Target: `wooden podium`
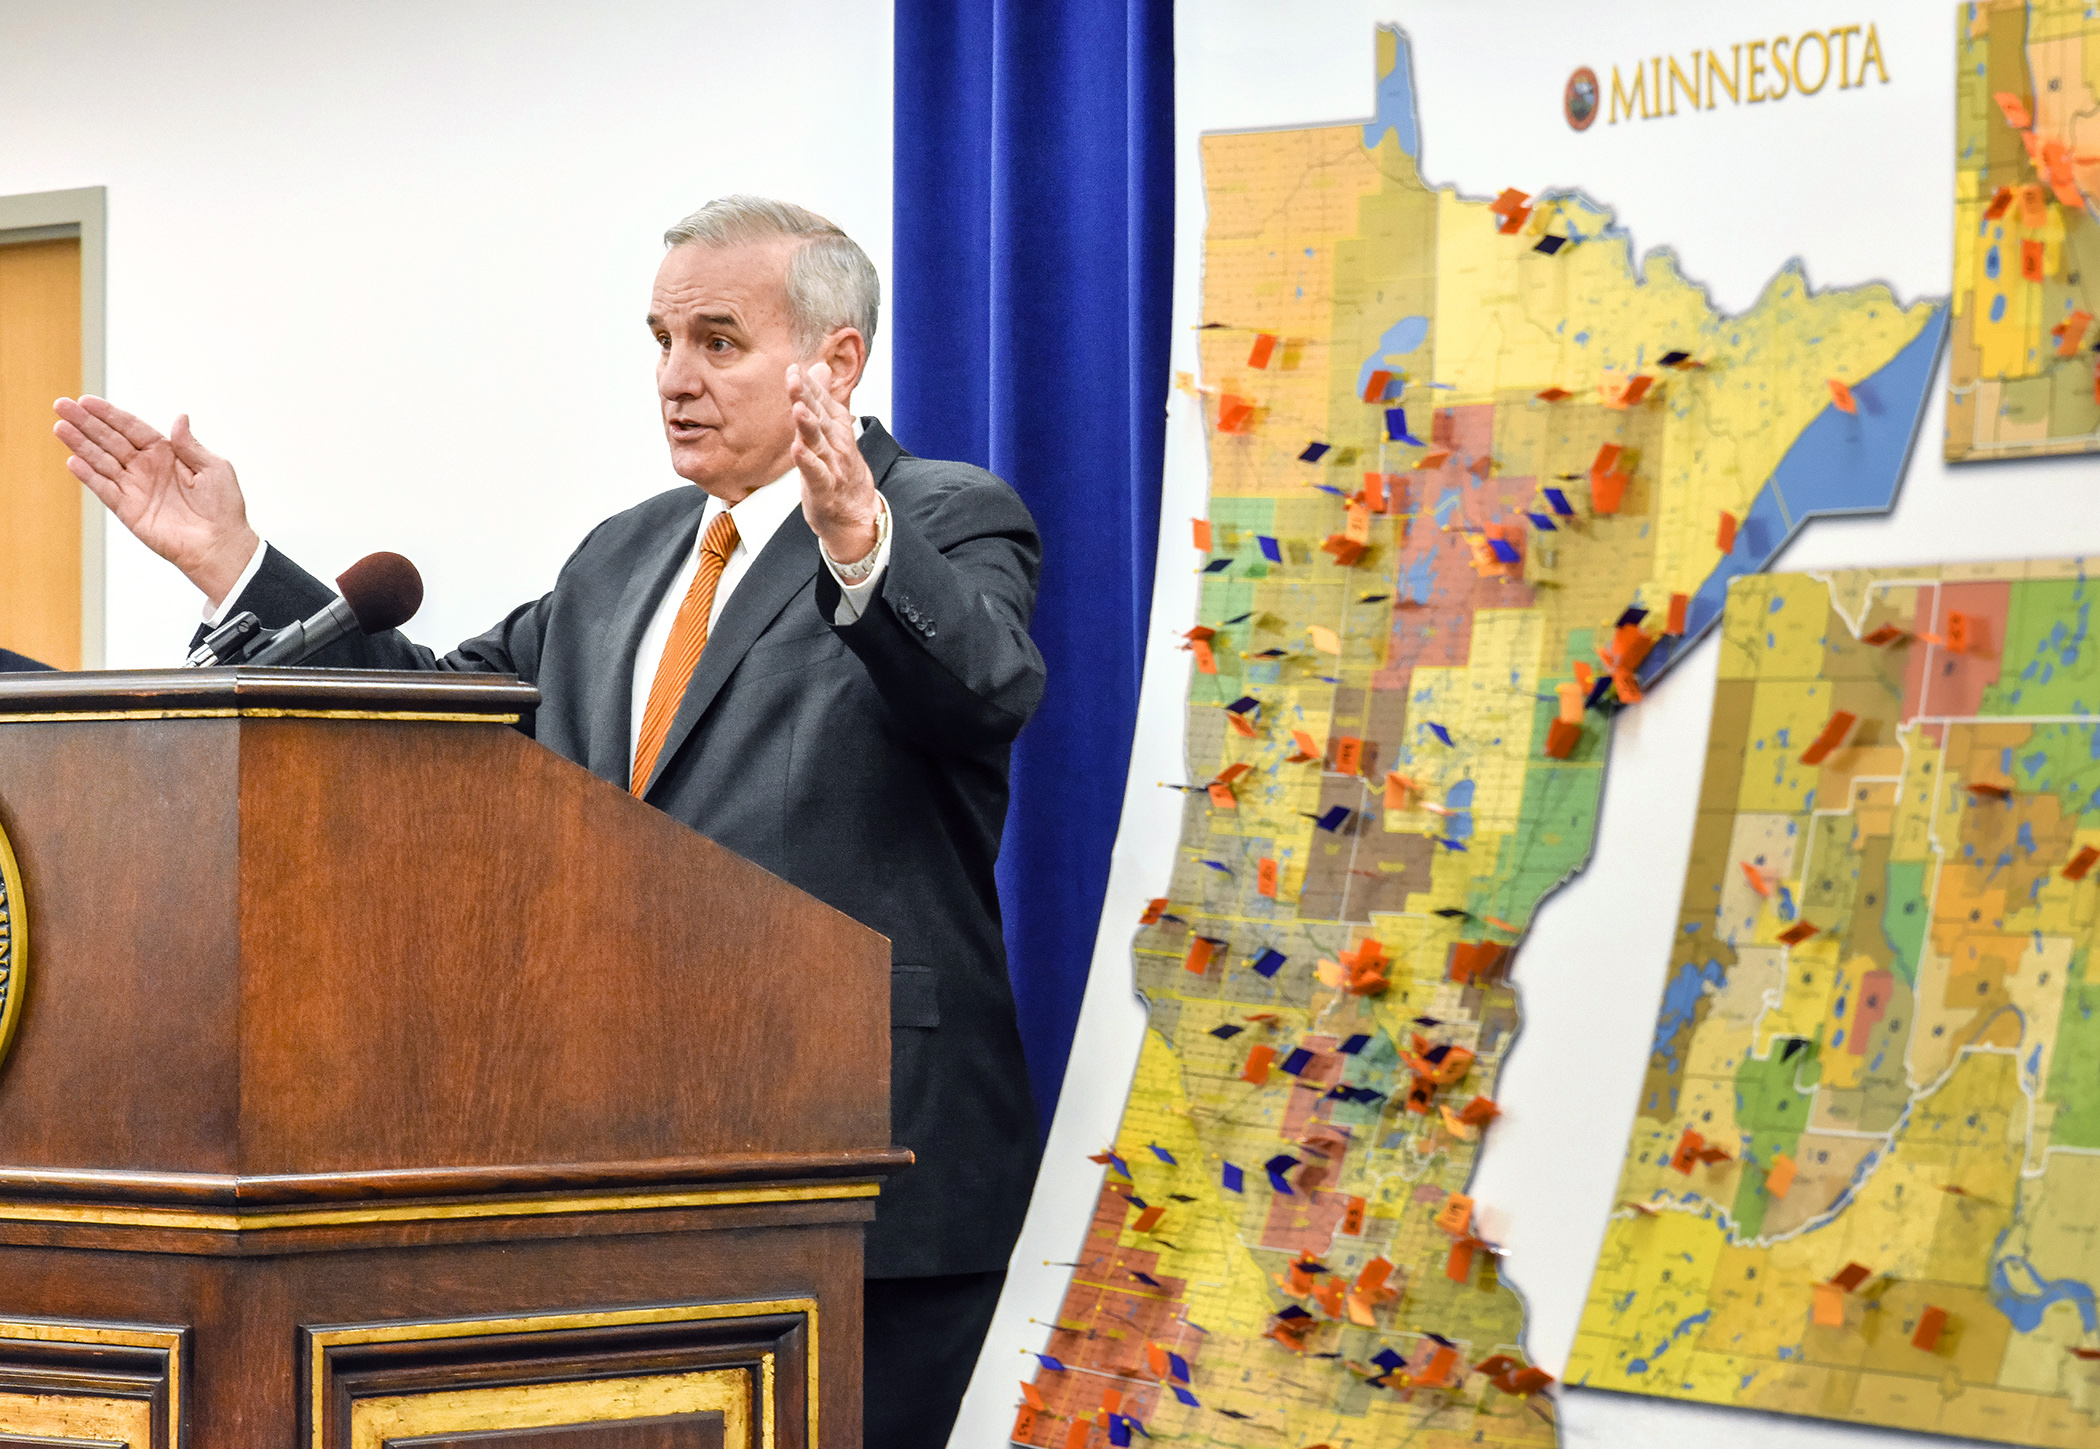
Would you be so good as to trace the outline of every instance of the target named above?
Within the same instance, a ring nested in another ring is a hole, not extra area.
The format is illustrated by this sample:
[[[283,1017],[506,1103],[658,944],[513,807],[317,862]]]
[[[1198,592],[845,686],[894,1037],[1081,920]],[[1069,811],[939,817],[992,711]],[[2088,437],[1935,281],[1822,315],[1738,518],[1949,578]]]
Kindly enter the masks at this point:
[[[504,677],[288,670],[0,676],[0,823],[19,863],[7,967],[20,1017],[0,1078],[0,1443],[257,1449],[850,1449],[860,1443],[861,1244],[881,1178],[910,1162],[889,1144],[889,947],[884,939],[510,729],[538,694]]]

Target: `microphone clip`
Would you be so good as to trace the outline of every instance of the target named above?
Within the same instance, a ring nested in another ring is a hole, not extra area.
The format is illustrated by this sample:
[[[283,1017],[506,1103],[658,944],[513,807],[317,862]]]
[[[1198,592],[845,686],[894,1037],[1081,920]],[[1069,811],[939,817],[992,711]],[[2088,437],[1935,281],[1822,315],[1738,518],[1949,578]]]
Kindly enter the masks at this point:
[[[197,668],[227,666],[243,663],[264,639],[265,631],[259,618],[254,612],[244,611],[234,615],[207,636],[187,658],[184,667]]]

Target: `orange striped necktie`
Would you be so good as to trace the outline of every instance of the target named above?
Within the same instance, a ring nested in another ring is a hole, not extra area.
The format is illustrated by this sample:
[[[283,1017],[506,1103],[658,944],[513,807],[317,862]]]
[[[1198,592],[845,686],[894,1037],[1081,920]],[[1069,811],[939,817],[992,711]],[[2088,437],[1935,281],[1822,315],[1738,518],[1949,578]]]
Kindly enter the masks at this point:
[[[702,541],[699,565],[677,614],[652,684],[636,746],[629,791],[638,798],[644,794],[674,717],[707,642],[712,606],[721,574],[739,539],[735,522],[726,508],[711,522]]]

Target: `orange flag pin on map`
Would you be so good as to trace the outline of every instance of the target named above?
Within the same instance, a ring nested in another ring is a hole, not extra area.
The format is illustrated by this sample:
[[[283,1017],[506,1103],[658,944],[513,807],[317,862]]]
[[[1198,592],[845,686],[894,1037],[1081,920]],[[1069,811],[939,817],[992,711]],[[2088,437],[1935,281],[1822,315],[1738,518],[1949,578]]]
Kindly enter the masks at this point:
[[[1834,404],[1838,410],[1849,415],[1856,415],[1858,410],[1856,400],[1852,391],[1847,384],[1835,378],[1831,378],[1827,380]]]
[[[1786,1196],[1797,1174],[1797,1164],[1793,1158],[1785,1154],[1775,1154],[1765,1178],[1764,1186],[1767,1193],[1775,1198],[1782,1198]]]

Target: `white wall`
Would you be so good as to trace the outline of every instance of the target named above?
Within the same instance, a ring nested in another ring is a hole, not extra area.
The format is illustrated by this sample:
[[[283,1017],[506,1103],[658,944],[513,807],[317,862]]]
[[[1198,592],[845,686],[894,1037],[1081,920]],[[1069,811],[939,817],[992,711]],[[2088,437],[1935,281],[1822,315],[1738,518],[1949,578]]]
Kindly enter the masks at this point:
[[[1204,131],[1366,118],[1372,106],[1374,23],[1398,21],[1413,41],[1424,176],[1474,196],[1575,186],[1615,209],[1642,249],[1668,244],[1723,310],[1740,311],[1788,257],[1801,257],[1815,286],[1887,280],[1905,301],[1951,289],[1954,5],[1878,0],[1848,7],[1780,0],[1728,7],[1641,0],[1603,6],[1532,0],[1276,4],[1276,0],[1186,0],[1178,10],[1176,367],[1193,371],[1204,208],[1197,139]],[[1556,1374],[1565,1363],[1610,1205],[1647,1055],[1689,846],[1716,665],[1712,637],[1621,724],[1614,743],[1593,867],[1542,910],[1515,969],[1527,1021],[1496,1093],[1507,1112],[1491,1133],[1474,1189],[1511,1256],[1505,1276],[1529,1301],[1529,1351]],[[1195,619],[1196,589],[1179,520],[1205,514],[1205,460],[1199,419],[1178,393],[1171,402],[1168,476],[1151,652],[1123,822],[1077,1048],[1009,1290],[952,1445],[972,1449],[1005,1442],[1030,1348],[1042,1347],[1069,1274],[1049,1263],[1073,1259],[1102,1180],[1085,1156],[1113,1138],[1144,1025],[1131,988],[1130,939],[1144,900],[1165,892],[1180,827],[1179,797],[1152,782],[1186,777],[1181,741],[1188,655],[1165,646]],[[1815,523],[1776,567],[2048,556],[2100,549],[2100,462],[2071,460],[1948,469],[1939,460],[1942,406],[1935,390],[1896,511],[1886,519]],[[1872,20],[1883,42],[1892,83],[1780,103],[1572,133],[1559,110],[1568,74],[1645,56]],[[1701,1443],[1715,1449],[1932,1442],[1873,1430],[1593,1392],[1561,1393],[1564,1443],[1614,1449]]]
[[[307,5],[90,0],[48,5],[0,3],[0,195],[93,185],[108,187],[108,395],[163,428],[186,409],[202,441],[235,461],[261,531],[324,579],[375,548],[399,550],[419,563],[430,591],[413,635],[445,648],[540,592],[590,524],[636,500],[674,485],[654,406],[651,342],[641,324],[664,227],[712,196],[742,190],[794,199],[834,218],[889,276],[893,12],[879,0],[631,0],[599,6],[533,0]],[[197,615],[197,594],[111,522],[108,546],[110,668],[177,663]],[[861,410],[888,410],[887,339],[879,336]]]

